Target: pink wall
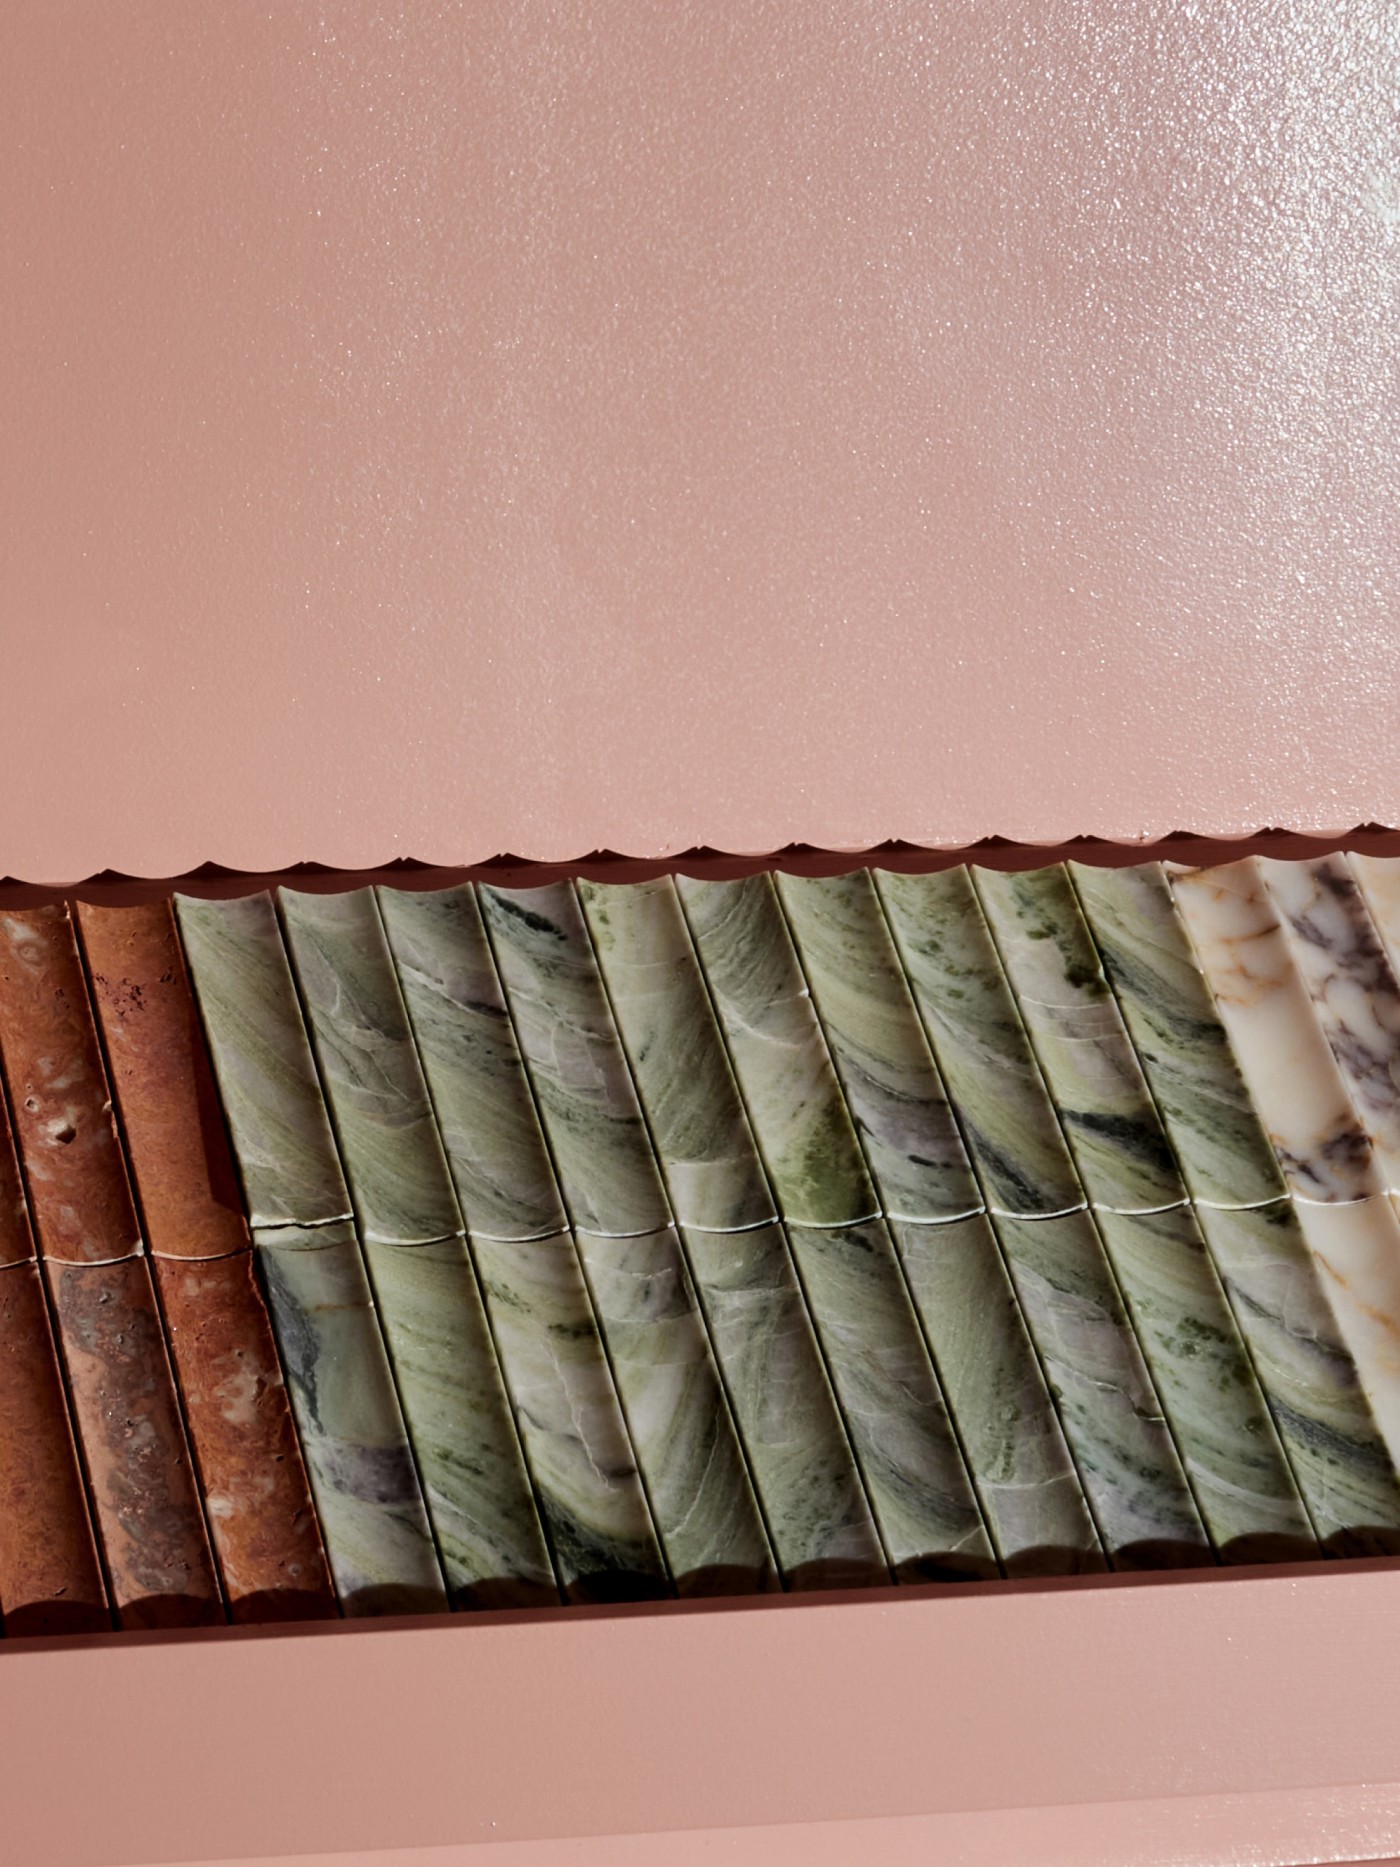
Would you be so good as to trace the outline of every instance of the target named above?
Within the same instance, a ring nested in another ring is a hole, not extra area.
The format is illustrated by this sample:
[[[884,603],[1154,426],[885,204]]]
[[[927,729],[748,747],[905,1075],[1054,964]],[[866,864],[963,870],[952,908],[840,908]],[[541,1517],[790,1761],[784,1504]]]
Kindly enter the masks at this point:
[[[1400,746],[1394,721],[1400,172],[1395,23],[1382,0],[1157,5],[1154,0],[812,0],[736,7],[669,0],[333,0],[191,8],[172,0],[7,0],[0,23],[0,410],[0,600],[8,712],[0,742],[0,874],[69,881],[104,867],[169,874],[210,858],[245,868],[625,851],[1016,839],[1400,822]]]

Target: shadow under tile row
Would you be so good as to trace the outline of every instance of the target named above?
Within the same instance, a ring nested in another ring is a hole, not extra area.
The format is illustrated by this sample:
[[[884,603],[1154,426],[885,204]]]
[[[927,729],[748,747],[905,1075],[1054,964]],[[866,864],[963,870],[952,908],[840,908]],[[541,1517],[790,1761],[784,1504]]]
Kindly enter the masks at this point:
[[[1336,855],[1303,861],[853,874],[300,892],[0,912],[0,1611],[8,1634],[359,1616],[1400,1554],[1400,862]]]

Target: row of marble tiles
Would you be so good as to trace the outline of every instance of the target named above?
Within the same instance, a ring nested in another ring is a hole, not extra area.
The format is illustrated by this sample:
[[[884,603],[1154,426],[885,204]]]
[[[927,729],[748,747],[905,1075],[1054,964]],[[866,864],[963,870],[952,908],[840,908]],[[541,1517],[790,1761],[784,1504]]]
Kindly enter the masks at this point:
[[[508,1579],[539,1599],[1085,1570],[1400,1551],[1400,1224],[1393,1204],[1400,1005],[1388,940],[1400,941],[1400,885],[1390,864],[1332,859],[1172,873],[1158,867],[695,881],[312,894],[177,903],[327,1548],[342,1604],[446,1606]]]

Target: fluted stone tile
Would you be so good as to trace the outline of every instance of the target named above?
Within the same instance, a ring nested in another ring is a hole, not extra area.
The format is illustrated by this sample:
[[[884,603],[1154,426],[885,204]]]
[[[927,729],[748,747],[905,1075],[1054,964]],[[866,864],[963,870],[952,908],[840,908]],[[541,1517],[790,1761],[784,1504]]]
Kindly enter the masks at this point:
[[[1291,1200],[1250,1208],[1198,1207],[1197,1214],[1205,1239],[1220,1271],[1316,1532],[1331,1553],[1356,1556],[1400,1553],[1400,1482],[1352,1353],[1343,1336]]]
[[[967,870],[958,868],[936,874],[906,875],[876,870],[875,878],[910,986],[990,1207],[1013,1214],[1053,1214],[1083,1204],[1084,1195]]]
[[[1168,868],[1172,887],[1198,960],[1230,1037],[1243,1075],[1293,1193],[1308,1201],[1345,1202],[1383,1193],[1384,1179],[1313,1009],[1310,996],[1256,862],[1249,858],[1206,870]]]
[[[447,1612],[448,1599],[358,1243],[350,1224],[260,1229],[255,1240],[328,1557],[344,1613],[351,1615]]]
[[[1392,1199],[1381,1194],[1371,1199],[1345,1203],[1298,1205],[1298,1216],[1307,1245],[1321,1268],[1331,1307],[1369,1398],[1374,1418],[1395,1462],[1400,1466],[1400,1221]]]
[[[476,1237],[472,1245],[502,1366],[565,1597],[574,1601],[602,1601],[668,1595],[672,1590],[572,1235],[566,1233],[519,1242]]]
[[[776,877],[778,891],[882,1208],[888,1215],[927,1221],[951,1220],[981,1209],[981,1195],[887,927],[869,871],[828,878]]]
[[[974,883],[1088,1197],[1111,1210],[1147,1211],[1183,1200],[1186,1190],[1063,864],[1031,871],[1008,873],[973,867]]]
[[[995,1224],[1028,1326],[1059,1409],[1064,1431],[1106,1550],[1114,1568],[1204,1564],[1212,1560],[1209,1545],[1137,1341],[1126,1316],[1091,1215],[1082,1211],[1051,1217],[996,1216]]]
[[[264,893],[220,902],[175,896],[179,928],[209,1043],[225,1115],[230,1127],[251,1225],[258,1227],[292,1224],[313,1225],[351,1217],[351,1204],[326,1112],[272,900]]]
[[[481,885],[478,896],[509,1008],[537,1100],[568,1209],[576,1229],[611,1237],[653,1233],[670,1222],[669,1207],[577,897],[569,882],[527,890],[507,890]]]
[[[1197,961],[1161,863],[1107,870],[1076,863],[1069,870],[1190,1194],[1198,1201],[1227,1207],[1259,1204],[1281,1197],[1287,1189],[1273,1149],[1244,1083],[1229,1035]]]
[[[651,1236],[621,1237],[581,1234],[579,1244],[610,1361],[669,1568],[680,1593],[750,1593],[777,1586],[776,1566],[677,1233],[669,1228]]]
[[[579,882],[579,892],[616,1019],[679,1225],[728,1231],[769,1221],[776,1213],[672,879],[617,885]]]
[[[526,1239],[548,1237],[567,1228],[566,1216],[473,888],[464,885],[435,892],[411,892],[379,887],[376,892],[460,1205],[473,1238]]]
[[[557,1604],[560,1596],[465,1240],[459,1237],[417,1246],[366,1244],[366,1258],[406,1421],[453,1606],[494,1607]]]
[[[1223,1561],[1300,1560],[1317,1553],[1317,1543],[1249,1357],[1191,1209],[1178,1207],[1151,1214],[1096,1213],[1096,1218],[1204,1522]]]
[[[367,888],[332,895],[280,889],[278,895],[288,949],[306,1013],[321,1078],[351,1190],[360,1235],[365,1242],[418,1244],[452,1236],[463,1227],[373,891]]]
[[[977,1578],[996,1573],[996,1563],[977,1501],[887,1229],[879,1219],[856,1226],[817,1229],[793,1225],[789,1233],[802,1281],[891,1566],[898,1579]]]
[[[1259,859],[1257,867],[1284,925],[1292,954],[1311,996],[1314,1011],[1371,1142],[1388,1190],[1400,1190],[1400,985],[1346,856],[1340,854],[1299,862]]]
[[[889,1568],[815,1337],[782,1226],[773,1224],[737,1232],[684,1231],[684,1242],[784,1582],[790,1588],[825,1588],[888,1584]]]
[[[770,875],[761,874],[735,881],[703,881],[678,876],[677,888],[711,991],[756,1139],[783,1216],[790,1222],[816,1226],[857,1223],[874,1215],[879,1208]]]
[[[1029,1576],[1103,1571],[1108,1566],[989,1219],[981,1214],[944,1224],[889,1223],[998,1556],[1008,1576]]]

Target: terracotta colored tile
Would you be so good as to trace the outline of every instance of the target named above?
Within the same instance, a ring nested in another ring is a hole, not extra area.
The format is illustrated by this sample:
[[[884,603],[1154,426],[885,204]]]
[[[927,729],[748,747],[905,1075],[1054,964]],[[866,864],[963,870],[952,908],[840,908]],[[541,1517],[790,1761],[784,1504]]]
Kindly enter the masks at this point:
[[[9,1086],[17,1136],[24,1162],[32,1213],[44,1256],[66,1262],[108,1261],[132,1256],[141,1250],[139,1230],[119,1146],[108,1089],[71,919],[66,906],[52,906],[0,914],[0,1054]]]
[[[185,1626],[221,1621],[224,1616],[147,1261],[139,1258],[111,1264],[48,1263],[46,1270],[115,1605],[121,1627]]]
[[[0,1271],[0,1604],[8,1636],[108,1630],[111,1620],[39,1268],[36,1264],[12,1264]]]
[[[234,1622],[335,1618],[337,1609],[268,1314],[251,1252],[209,1261],[152,1260],[224,1589]]]
[[[150,1251],[163,1256],[210,1258],[252,1248],[208,1055],[168,900],[132,907],[104,908],[78,904],[77,916],[96,1008]]]

